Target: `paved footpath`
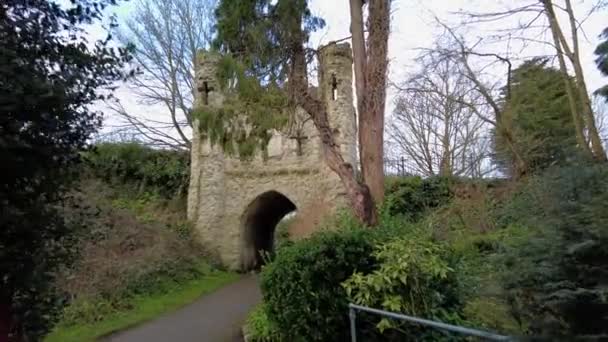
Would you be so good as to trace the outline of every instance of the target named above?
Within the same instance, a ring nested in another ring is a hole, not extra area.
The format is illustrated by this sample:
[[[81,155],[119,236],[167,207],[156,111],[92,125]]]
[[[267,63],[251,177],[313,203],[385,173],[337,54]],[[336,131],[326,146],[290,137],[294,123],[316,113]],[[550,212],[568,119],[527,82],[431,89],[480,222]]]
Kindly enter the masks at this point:
[[[104,340],[107,342],[227,342],[242,341],[240,330],[248,312],[261,300],[261,296],[257,277],[252,274],[247,274],[237,281],[202,297],[195,302],[177,311],[128,330],[111,335]]]

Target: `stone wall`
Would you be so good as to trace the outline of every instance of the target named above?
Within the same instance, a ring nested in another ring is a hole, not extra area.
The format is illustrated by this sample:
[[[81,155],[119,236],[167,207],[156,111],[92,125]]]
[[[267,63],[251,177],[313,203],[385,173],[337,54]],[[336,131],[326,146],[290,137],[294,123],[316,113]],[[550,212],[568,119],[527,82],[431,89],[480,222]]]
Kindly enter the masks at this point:
[[[205,139],[201,139],[195,123],[192,142],[191,176],[188,200],[188,217],[194,224],[198,239],[204,247],[218,255],[224,264],[234,269],[247,268],[251,257],[255,252],[244,237],[246,228],[244,213],[259,196],[270,191],[276,191],[283,195],[297,207],[298,212],[309,212],[321,203],[344,204],[344,189],[339,179],[323,162],[321,146],[316,130],[310,120],[304,120],[301,126],[299,139],[294,139],[291,132],[275,131],[268,145],[266,159],[259,154],[246,162],[225,154],[216,146],[212,146]],[[331,124],[346,161],[356,166],[356,123],[353,105],[351,49],[348,44],[333,44],[322,49],[318,94],[327,104]],[[207,53],[199,53],[196,72],[198,90],[197,103],[218,107],[222,105],[223,98],[214,74],[219,56]],[[305,119],[307,114],[300,110],[298,116]]]

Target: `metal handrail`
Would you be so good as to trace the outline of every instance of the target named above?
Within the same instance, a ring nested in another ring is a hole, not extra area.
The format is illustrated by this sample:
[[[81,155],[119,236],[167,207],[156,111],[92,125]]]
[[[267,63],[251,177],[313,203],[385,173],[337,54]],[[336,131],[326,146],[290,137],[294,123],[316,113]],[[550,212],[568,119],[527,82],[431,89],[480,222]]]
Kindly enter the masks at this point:
[[[459,333],[466,335],[479,337],[493,341],[513,341],[512,337],[501,335],[486,331],[468,328],[420,318],[387,311],[378,309],[371,308],[350,303],[349,306],[349,312],[351,335],[351,341],[356,342],[356,312],[357,310],[376,314],[392,318],[415,323],[428,326],[442,330]]]

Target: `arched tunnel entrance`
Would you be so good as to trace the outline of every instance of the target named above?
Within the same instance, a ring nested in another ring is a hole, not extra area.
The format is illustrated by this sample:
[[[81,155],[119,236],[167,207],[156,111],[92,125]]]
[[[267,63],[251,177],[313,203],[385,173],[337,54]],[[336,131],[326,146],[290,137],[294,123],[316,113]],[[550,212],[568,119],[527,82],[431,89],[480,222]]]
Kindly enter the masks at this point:
[[[274,246],[274,235],[277,224],[288,214],[297,209],[294,203],[282,194],[276,191],[269,191],[260,195],[251,202],[245,210],[241,219],[243,242],[241,253],[241,268],[245,271],[256,269],[262,266],[264,259],[263,257],[264,253],[272,251]]]

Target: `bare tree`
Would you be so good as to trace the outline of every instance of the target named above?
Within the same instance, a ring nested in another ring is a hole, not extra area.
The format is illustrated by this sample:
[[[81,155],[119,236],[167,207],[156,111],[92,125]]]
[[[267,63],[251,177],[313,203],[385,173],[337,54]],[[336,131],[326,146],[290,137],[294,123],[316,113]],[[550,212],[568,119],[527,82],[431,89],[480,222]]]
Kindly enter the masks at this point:
[[[135,5],[135,10],[126,23],[126,30],[119,32],[120,39],[124,42],[134,44],[136,49],[135,62],[142,72],[128,86],[129,94],[135,96],[139,103],[159,108],[159,113],[134,113],[129,111],[118,101],[110,104],[110,108],[117,117],[121,119],[121,129],[132,129],[142,135],[148,143],[159,146],[189,150],[192,121],[191,113],[195,90],[194,66],[197,50],[210,47],[212,28],[214,21],[213,12],[216,0],[139,0]]]
[[[515,27],[502,26],[497,31],[496,38],[514,37],[527,44],[542,44],[552,46],[564,76],[564,80],[574,123],[576,137],[579,145],[586,153],[592,155],[596,160],[606,161],[607,157],[597,127],[590,96],[587,87],[580,57],[580,34],[582,24],[593,14],[607,5],[606,0],[592,1],[591,8],[584,18],[577,18],[571,0],[527,0],[508,7],[501,11],[483,13],[461,13],[466,18],[465,23],[472,24],[505,23],[505,18],[518,23]],[[574,75],[574,83],[568,75],[571,71]],[[548,32],[551,38],[548,40],[543,37]],[[559,19],[565,19],[566,24],[561,23]]]
[[[490,125],[480,118],[471,107],[480,102],[481,98],[474,85],[464,72],[456,72],[461,66],[450,59],[428,60],[427,54],[420,61],[425,67],[402,85],[389,126],[389,142],[392,152],[404,157],[410,169],[421,175],[428,176],[432,175],[481,177],[491,171],[488,167]]]
[[[504,142],[514,160],[514,164],[511,168],[515,177],[520,177],[527,172],[527,166],[518,147],[515,142],[508,115],[504,115],[503,101],[510,96],[511,73],[513,64],[509,56],[498,53],[478,50],[481,40],[469,44],[466,39],[453,28],[436,18],[438,24],[444,31],[438,38],[434,46],[424,49],[420,59],[427,61],[427,65],[433,65],[448,60],[455,66],[452,70],[453,73],[459,74],[470,82],[473,87],[471,91],[473,95],[462,98],[452,98],[468,108],[481,120],[494,130]],[[493,74],[488,74],[488,69],[495,69],[502,70],[500,78]]]

